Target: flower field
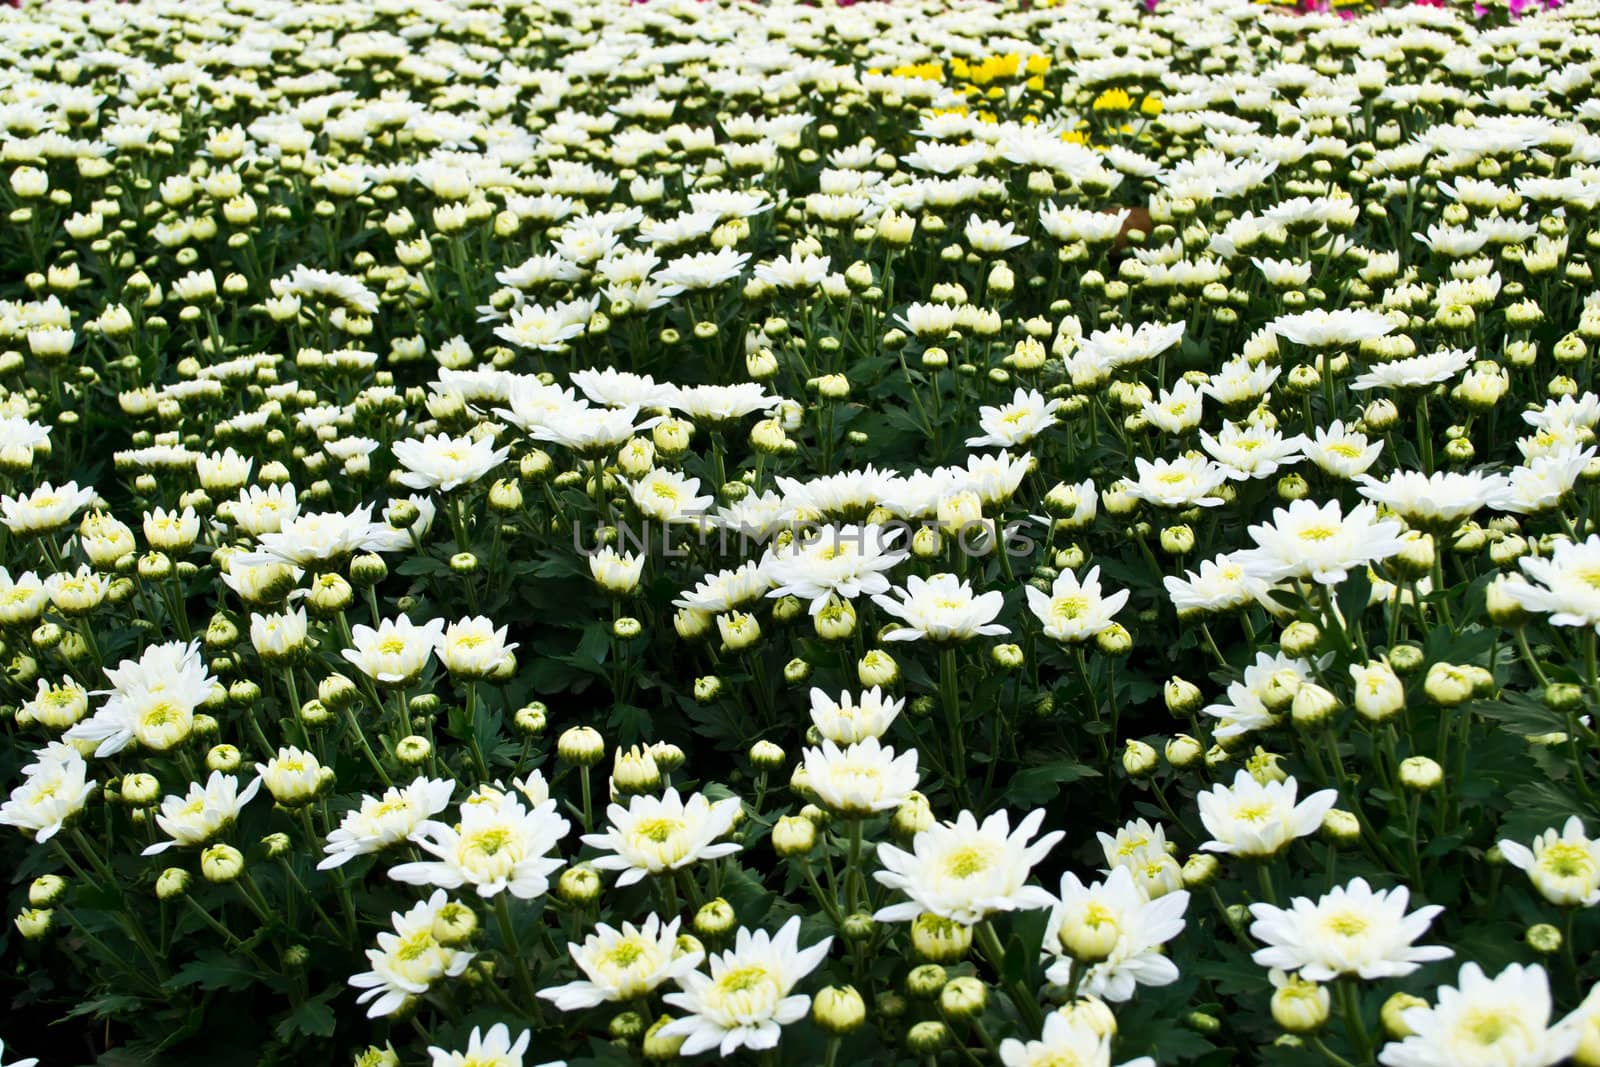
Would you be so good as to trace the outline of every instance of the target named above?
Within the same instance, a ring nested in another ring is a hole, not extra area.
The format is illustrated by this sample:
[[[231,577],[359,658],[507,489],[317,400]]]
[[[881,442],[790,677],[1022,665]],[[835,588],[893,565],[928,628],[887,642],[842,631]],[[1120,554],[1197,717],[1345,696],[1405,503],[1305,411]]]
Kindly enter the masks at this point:
[[[1600,1063],[1600,461],[1597,445],[1600,4],[1395,4],[1308,14],[1232,0],[756,5],[731,2],[93,0],[0,10],[0,851],[3,1063],[530,1067],[659,1063],[988,1067],[1549,1067]]]

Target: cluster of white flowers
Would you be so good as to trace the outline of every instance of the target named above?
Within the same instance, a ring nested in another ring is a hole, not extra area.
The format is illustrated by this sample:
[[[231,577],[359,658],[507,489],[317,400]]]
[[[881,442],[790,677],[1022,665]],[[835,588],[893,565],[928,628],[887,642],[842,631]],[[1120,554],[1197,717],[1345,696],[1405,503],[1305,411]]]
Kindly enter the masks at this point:
[[[0,9],[0,816],[0,866],[31,879],[6,948],[7,1039],[28,1051],[85,1014],[95,1056],[240,1055],[453,1067],[674,1060],[1098,1067],[1238,1061],[1398,1067],[1600,1066],[1600,391],[1594,257],[1600,254],[1600,0],[1354,0],[1277,6],[1242,0],[894,0],[874,4],[660,0],[31,1]]]

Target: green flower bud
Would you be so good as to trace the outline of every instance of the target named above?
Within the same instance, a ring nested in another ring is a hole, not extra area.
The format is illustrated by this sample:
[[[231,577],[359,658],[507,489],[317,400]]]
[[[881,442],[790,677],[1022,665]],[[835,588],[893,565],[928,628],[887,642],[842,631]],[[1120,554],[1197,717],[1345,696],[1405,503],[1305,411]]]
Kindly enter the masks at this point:
[[[1404,1019],[1404,1015],[1412,1009],[1428,1007],[1427,1001],[1413,994],[1402,992],[1397,992],[1389,997],[1382,1007],[1380,1015],[1382,1026],[1391,1039],[1398,1041],[1413,1035],[1414,1032]]]
[[[419,766],[427,761],[432,753],[432,745],[423,737],[415,734],[402,737],[395,747],[395,756],[403,764],[409,766]]]
[[[845,939],[854,942],[863,942],[869,940],[875,933],[877,925],[869,914],[857,912],[846,916],[840,930]]]
[[[244,871],[244,858],[238,849],[224,843],[218,843],[209,846],[201,852],[201,871],[206,880],[215,884],[223,884],[234,881]]]
[[[924,912],[913,921],[911,929],[912,946],[918,958],[934,964],[953,964],[963,959],[970,950],[972,939],[972,928],[944,917]]]
[[[672,1016],[662,1015],[650,1027],[645,1035],[642,1048],[643,1054],[647,1059],[655,1061],[668,1061],[676,1059],[685,1040],[683,1037],[661,1035],[661,1030],[673,1021]]]
[[[542,736],[547,726],[547,708],[543,703],[536,701],[517,710],[513,717],[513,728],[525,737],[535,738]]]
[[[1400,645],[1390,650],[1386,658],[1393,669],[1400,674],[1404,675],[1409,674],[1420,668],[1426,658],[1421,649],[1413,645]]]
[[[568,903],[583,906],[592,904],[599,899],[603,886],[601,877],[596,869],[586,864],[580,864],[563,871],[557,882],[557,893],[560,898]]]
[[[1174,676],[1167,681],[1163,690],[1166,707],[1171,714],[1180,717],[1190,717],[1204,704],[1204,698],[1198,687],[1180,677]]]
[[[705,938],[715,938],[723,936],[732,931],[737,924],[738,920],[733,908],[725,899],[719,897],[708,902],[699,908],[693,919],[693,926],[696,933]]]
[[[631,1042],[646,1032],[646,1020],[641,1014],[635,1011],[625,1011],[614,1017],[608,1025],[608,1035],[615,1040],[625,1042]]]
[[[951,1019],[962,1020],[981,1016],[987,1005],[987,987],[978,979],[971,976],[961,976],[949,981],[939,995],[940,1008],[943,1014]]]
[[[581,767],[591,767],[597,764],[604,758],[605,752],[604,740],[596,729],[586,726],[578,726],[567,729],[559,738],[557,744],[557,755],[562,761]]]
[[[1401,762],[1399,769],[1400,779],[1403,786],[1416,792],[1427,792],[1437,788],[1442,781],[1443,775],[1442,767],[1434,760],[1425,756],[1413,756]]]
[[[29,904],[37,908],[50,908],[61,901],[68,887],[67,881],[59,875],[49,874],[36,878],[31,884],[29,890]]]
[[[841,1035],[859,1028],[866,1019],[866,1007],[863,999],[853,986],[828,986],[819,991],[813,1001],[812,1016],[817,1025],[827,1033]]]
[[[906,1047],[919,1056],[931,1056],[950,1043],[950,1029],[935,1019],[929,1019],[925,1022],[917,1022],[906,1033]]]
[[[761,740],[754,743],[749,751],[749,758],[753,766],[764,771],[779,769],[786,763],[787,757],[783,749],[772,742],[765,740]]]
[[[1561,950],[1563,939],[1561,931],[1553,925],[1546,923],[1540,923],[1529,927],[1525,933],[1525,941],[1534,951],[1542,955],[1553,955]]]
[[[1184,886],[1191,890],[1202,889],[1214,880],[1220,868],[1220,863],[1215,856],[1205,853],[1196,853],[1188,857],[1182,868],[1182,875]]]
[[[1275,991],[1271,1000],[1271,1010],[1275,1022],[1291,1034],[1313,1033],[1327,1021],[1330,1010],[1330,996],[1325,987],[1290,975]]]
[[[53,925],[53,910],[46,908],[25,908],[14,918],[14,924],[20,935],[26,940],[33,941],[42,939],[49,933]]]
[[[365,553],[353,557],[349,565],[349,579],[355,587],[363,589],[373,586],[388,576],[388,567],[382,557],[375,554]]]
[[[771,836],[773,846],[778,855],[785,857],[802,856],[810,852],[816,843],[816,827],[810,820],[799,816],[782,816],[774,826]]]
[[[1159,765],[1158,755],[1155,749],[1147,743],[1136,739],[1131,739],[1126,742],[1126,746],[1122,758],[1122,765],[1125,772],[1132,778],[1144,777],[1153,773]]]
[[[1337,844],[1348,845],[1354,844],[1360,840],[1361,832],[1360,824],[1356,815],[1349,811],[1335,808],[1328,811],[1322,820],[1321,831],[1327,838]]]

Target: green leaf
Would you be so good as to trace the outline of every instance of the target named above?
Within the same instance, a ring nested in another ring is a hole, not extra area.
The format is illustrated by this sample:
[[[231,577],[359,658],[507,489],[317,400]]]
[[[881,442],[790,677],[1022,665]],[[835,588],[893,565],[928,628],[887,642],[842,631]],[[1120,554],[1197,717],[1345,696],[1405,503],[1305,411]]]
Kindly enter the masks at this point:
[[[193,986],[206,990],[246,990],[260,978],[249,964],[217,949],[199,951],[196,959],[186,964],[174,975],[169,984],[179,988]]]
[[[1565,714],[1552,710],[1540,700],[1523,693],[1503,691],[1499,699],[1473,701],[1468,706],[1469,710],[1498,723],[1508,731],[1522,737],[1534,736],[1567,730],[1568,725]]]
[[[572,658],[575,663],[589,662],[597,665],[605,661],[609,653],[611,638],[609,625],[601,623],[591,623],[585,630],[577,649]]]
[[[1040,806],[1054,798],[1063,786],[1087,777],[1099,777],[1101,772],[1089,766],[1070,759],[1064,759],[1023,770],[1012,777],[1007,792],[1007,798],[1018,805],[1031,806]]]
[[[317,994],[301,1002],[274,1028],[280,1038],[287,1041],[296,1035],[327,1037],[335,1032],[336,1018],[328,1003],[340,990],[336,987]]]

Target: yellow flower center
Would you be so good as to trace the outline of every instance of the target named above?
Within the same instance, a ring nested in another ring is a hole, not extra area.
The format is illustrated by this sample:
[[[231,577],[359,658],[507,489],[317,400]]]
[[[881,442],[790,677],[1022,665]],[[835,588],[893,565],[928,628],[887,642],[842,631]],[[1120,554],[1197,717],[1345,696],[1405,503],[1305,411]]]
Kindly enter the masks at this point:
[[[1542,850],[1538,860],[1539,866],[1549,874],[1563,878],[1573,878],[1586,876],[1594,870],[1594,863],[1587,849],[1580,845],[1568,842],[1559,841]]]
[[[684,825],[681,820],[663,817],[641,821],[636,830],[638,835],[658,844],[666,842],[682,830]]]
[[[983,872],[989,866],[990,856],[983,850],[974,846],[966,846],[955,851],[946,858],[944,865],[945,872],[948,876],[959,879],[965,879]]]

